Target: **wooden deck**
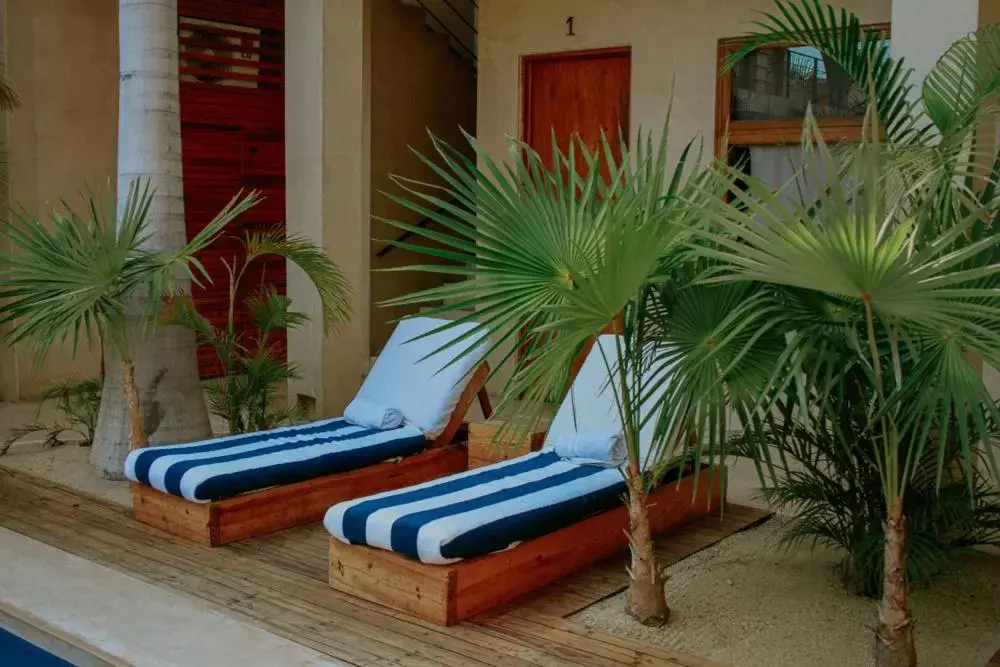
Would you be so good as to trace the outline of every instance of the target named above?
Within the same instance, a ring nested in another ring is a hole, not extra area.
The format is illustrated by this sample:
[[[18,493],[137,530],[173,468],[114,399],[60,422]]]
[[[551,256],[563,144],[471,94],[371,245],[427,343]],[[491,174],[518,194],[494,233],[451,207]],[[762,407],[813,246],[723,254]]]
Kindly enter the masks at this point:
[[[990,661],[985,667],[1000,667],[1000,649],[994,655]]]
[[[132,520],[127,509],[40,479],[0,468],[0,526],[156,585],[163,586],[329,656],[356,665],[389,665],[474,667],[488,666],[663,665],[670,667],[708,667],[717,663],[624,638],[598,632],[569,621],[564,617],[623,589],[626,584],[622,558],[618,557],[554,583],[519,602],[446,629],[340,594],[327,587],[327,536],[320,525],[297,528],[240,543],[212,549],[178,539]],[[764,521],[767,513],[731,504],[722,518],[716,515],[693,522],[675,534],[659,539],[657,548],[664,563],[674,562],[706,547],[728,535]]]

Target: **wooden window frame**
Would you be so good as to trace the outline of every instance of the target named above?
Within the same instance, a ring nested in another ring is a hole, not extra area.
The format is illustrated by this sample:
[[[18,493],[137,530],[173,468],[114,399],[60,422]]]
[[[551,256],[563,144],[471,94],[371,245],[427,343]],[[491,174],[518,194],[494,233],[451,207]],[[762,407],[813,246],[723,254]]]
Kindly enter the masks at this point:
[[[715,153],[717,157],[722,158],[723,141],[728,129],[728,146],[759,146],[797,144],[802,140],[802,118],[763,120],[732,120],[732,71],[722,74],[722,66],[728,56],[748,41],[747,37],[719,39],[717,47],[716,83]],[[844,141],[861,141],[863,125],[863,116],[828,116],[815,119],[825,141],[832,143]],[[868,24],[862,27],[879,31],[891,36],[890,24],[886,23]],[[761,50],[773,50],[787,48],[783,46],[762,46]]]

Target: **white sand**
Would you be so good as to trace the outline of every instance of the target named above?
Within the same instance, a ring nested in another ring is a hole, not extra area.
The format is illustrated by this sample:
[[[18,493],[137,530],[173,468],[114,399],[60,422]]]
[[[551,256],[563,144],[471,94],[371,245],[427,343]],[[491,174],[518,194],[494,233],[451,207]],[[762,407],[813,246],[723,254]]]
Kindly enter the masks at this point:
[[[76,435],[66,434],[67,443],[54,448],[44,447],[42,434],[31,434],[14,444],[6,454],[0,457],[0,468],[5,467],[38,476],[127,507],[131,507],[131,494],[128,482],[103,480],[96,472],[89,459],[90,447],[79,447]],[[29,402],[21,403],[5,403],[0,403],[0,434],[5,434],[10,429],[37,421],[47,424],[60,422],[60,415],[51,402],[42,404]],[[210,419],[213,432],[218,436],[227,433],[227,423],[213,414]]]
[[[614,596],[575,615],[572,619],[603,631],[663,645],[737,667],[853,667],[873,664],[873,628],[877,612],[875,601],[846,593],[833,567],[839,559],[833,551],[802,548],[787,553],[775,545],[779,522],[774,520],[760,527],[728,538],[710,548],[680,562],[669,569],[668,594],[673,616],[667,627],[658,629],[641,626],[623,614],[624,594]],[[974,558],[965,570],[939,578],[930,589],[915,591],[911,598],[921,667],[983,667],[1000,645],[1000,558]]]
[[[0,457],[0,466],[35,475],[43,478],[107,500],[131,508],[131,492],[128,482],[105,480],[99,477],[89,459],[91,449],[74,443],[65,444],[58,447],[41,449],[39,445],[31,443],[13,445],[5,456]]]

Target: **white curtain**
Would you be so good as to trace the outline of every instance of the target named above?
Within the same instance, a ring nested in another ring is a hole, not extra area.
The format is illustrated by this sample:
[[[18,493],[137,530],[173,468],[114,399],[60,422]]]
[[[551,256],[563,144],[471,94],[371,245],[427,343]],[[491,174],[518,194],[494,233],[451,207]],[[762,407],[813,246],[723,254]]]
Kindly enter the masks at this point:
[[[822,168],[816,169],[810,168],[806,174],[798,174],[803,162],[803,154],[800,146],[750,146],[750,174],[782,192],[782,198],[790,202],[807,203],[813,200],[825,180]]]

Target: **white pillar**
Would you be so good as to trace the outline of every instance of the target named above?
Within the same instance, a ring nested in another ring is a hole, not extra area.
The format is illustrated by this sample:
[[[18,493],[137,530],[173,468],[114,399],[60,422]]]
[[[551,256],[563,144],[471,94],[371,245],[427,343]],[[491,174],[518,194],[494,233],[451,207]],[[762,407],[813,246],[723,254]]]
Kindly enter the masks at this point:
[[[298,235],[322,246],[322,210],[323,200],[322,175],[323,92],[322,88],[323,42],[323,0],[297,0],[286,3],[285,72],[286,231],[290,235]],[[299,395],[310,397],[321,406],[323,395],[322,370],[323,334],[321,322],[322,311],[319,298],[302,271],[294,264],[288,263],[287,290],[294,309],[308,314],[311,320],[303,326],[288,331],[288,359],[300,368],[301,379],[290,381],[288,389],[289,399],[294,402]]]
[[[369,126],[370,0],[297,0],[286,3],[286,205],[288,234],[300,234],[323,246],[329,256],[341,266],[354,291],[352,318],[338,335],[324,339],[321,323],[321,307],[313,289],[296,267],[289,267],[288,292],[295,308],[311,315],[311,324],[288,334],[289,360],[298,365],[303,379],[289,383],[289,400],[294,401],[301,395],[315,399],[318,416],[339,415],[359,387],[369,363],[370,262],[370,137]]]
[[[980,0],[892,0],[891,31],[893,57],[904,57],[907,65],[914,70],[913,82],[918,94],[923,80],[947,48],[955,41],[979,28]],[[997,0],[984,0],[989,3]]]

